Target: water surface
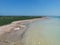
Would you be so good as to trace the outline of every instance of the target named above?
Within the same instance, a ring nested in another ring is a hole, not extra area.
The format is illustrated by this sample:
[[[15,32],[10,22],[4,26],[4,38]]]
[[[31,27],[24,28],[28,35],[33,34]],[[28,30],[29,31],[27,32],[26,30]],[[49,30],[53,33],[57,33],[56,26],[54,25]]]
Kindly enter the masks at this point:
[[[25,36],[23,40],[24,45],[60,45],[60,18],[58,17],[50,17],[47,19],[41,20],[34,22],[29,25],[29,29],[28,30],[25,34],[24,36]]]

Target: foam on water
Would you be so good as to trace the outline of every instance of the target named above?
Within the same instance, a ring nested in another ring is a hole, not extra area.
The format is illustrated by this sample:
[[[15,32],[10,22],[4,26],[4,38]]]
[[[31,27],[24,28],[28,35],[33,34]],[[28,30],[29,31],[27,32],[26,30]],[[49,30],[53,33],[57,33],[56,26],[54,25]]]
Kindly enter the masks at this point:
[[[24,45],[60,45],[60,18],[51,18],[44,20],[40,21],[40,20],[32,23],[29,25],[30,27],[27,32],[26,32],[24,36],[25,36],[23,40]]]

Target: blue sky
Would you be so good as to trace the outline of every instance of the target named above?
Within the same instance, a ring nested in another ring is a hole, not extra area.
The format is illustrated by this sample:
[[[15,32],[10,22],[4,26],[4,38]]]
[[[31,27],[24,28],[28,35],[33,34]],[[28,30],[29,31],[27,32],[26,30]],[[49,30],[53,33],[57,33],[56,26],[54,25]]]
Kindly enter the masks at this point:
[[[60,1],[58,0],[0,0],[0,15],[31,15],[29,16],[34,15],[34,16],[37,15],[43,15],[43,16],[47,15],[51,16],[49,15],[53,16],[52,15],[56,16],[56,15],[60,16]]]

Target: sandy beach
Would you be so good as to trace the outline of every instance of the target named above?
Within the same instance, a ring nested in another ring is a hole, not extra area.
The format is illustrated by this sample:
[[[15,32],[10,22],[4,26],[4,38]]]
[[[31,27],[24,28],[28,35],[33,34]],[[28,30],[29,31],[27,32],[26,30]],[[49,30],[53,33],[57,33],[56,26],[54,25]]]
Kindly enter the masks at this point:
[[[17,44],[19,40],[20,42],[21,39],[23,34],[27,29],[28,28],[27,24],[29,24],[35,21],[42,20],[43,19],[44,21],[44,18],[35,18],[37,19],[33,19],[25,20],[15,21],[10,24],[4,25],[5,26],[0,26],[0,45],[9,45],[7,44],[12,45],[14,41],[16,44],[16,45],[17,45]],[[20,45],[20,44],[23,45],[19,42],[19,44],[18,45]],[[16,42],[16,40],[18,40],[17,43]],[[16,39],[17,38],[19,39]],[[6,42],[8,43],[5,43]]]
[[[0,26],[0,45],[60,45],[60,18],[56,18],[52,17],[54,18],[50,17],[52,18],[48,17],[49,18],[45,17],[43,18],[38,18],[27,20],[21,20],[12,22],[9,24],[2,26]]]
[[[10,32],[12,29],[20,26],[20,28],[23,27],[25,27],[25,24],[31,23],[35,21],[43,19],[44,18],[36,18],[38,19],[34,19],[24,20],[14,21],[9,24],[1,26],[0,27],[0,35],[4,33],[5,32]]]

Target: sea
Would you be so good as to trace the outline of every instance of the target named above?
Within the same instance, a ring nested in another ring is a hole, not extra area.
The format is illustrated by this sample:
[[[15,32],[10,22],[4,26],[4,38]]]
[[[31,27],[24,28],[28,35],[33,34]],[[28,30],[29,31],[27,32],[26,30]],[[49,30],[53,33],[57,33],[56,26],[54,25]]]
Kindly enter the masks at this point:
[[[25,37],[24,36],[23,41],[24,45],[60,45],[60,16],[48,16],[48,18],[43,20],[39,20],[34,22],[30,24],[28,29],[27,30],[24,35]]]

